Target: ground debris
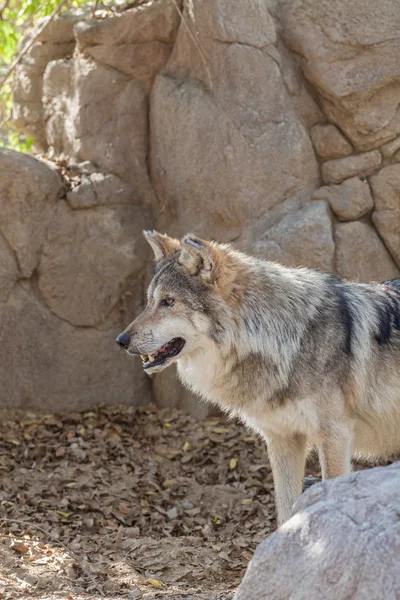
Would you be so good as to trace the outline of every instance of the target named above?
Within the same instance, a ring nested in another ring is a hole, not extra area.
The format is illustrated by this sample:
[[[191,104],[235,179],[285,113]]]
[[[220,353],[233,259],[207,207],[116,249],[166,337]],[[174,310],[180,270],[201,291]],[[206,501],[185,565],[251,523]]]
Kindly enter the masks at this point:
[[[240,425],[216,418],[200,422],[175,410],[160,410],[152,406],[138,408],[115,406],[61,415],[0,410],[0,588],[5,597],[57,598],[92,599],[100,597],[95,585],[108,597],[229,600],[240,581],[255,548],[275,527],[272,476],[264,443]],[[57,541],[69,548],[69,554]],[[35,529],[36,524],[48,533]]]

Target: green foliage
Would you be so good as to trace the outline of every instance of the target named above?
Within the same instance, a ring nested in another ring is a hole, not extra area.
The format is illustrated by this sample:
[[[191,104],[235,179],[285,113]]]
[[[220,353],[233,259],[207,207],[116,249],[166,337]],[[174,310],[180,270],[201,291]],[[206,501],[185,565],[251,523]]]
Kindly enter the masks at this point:
[[[0,6],[0,81],[17,55],[17,50],[22,51],[18,46],[22,41],[24,36],[31,28],[38,18],[50,15],[60,2],[60,0],[5,0]],[[11,96],[11,77],[0,89],[0,146],[7,146],[23,152],[31,152],[32,144],[32,138],[19,134],[11,122],[11,111],[12,107]],[[86,0],[70,0],[64,4],[62,11],[78,7],[89,2]]]

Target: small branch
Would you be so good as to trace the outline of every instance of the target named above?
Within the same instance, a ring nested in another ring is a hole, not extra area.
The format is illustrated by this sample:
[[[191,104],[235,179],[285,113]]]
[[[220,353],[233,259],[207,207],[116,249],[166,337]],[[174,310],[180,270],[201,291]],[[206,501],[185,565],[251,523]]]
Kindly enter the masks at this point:
[[[95,18],[95,16],[98,6],[99,0],[96,0],[93,6],[92,11],[92,18]]]
[[[177,2],[177,0],[173,0],[174,5],[189,35],[197,49],[199,53],[207,73],[210,88],[212,91],[213,87],[211,73],[206,59],[204,54],[198,42],[190,28]]]
[[[1,88],[23,58],[35,42],[39,36],[47,26],[54,18],[60,11],[63,6],[69,1],[67,0],[62,0],[58,5],[53,11],[46,22],[39,29],[36,34],[24,48],[18,56],[13,62],[8,69],[4,76],[0,82],[0,88]]]
[[[4,4],[3,5],[0,10],[0,21],[4,20],[3,19],[3,15],[5,10],[7,9],[10,2],[10,0],[5,0]]]
[[[104,592],[101,586],[97,583],[92,574],[85,566],[73,550],[71,550],[61,541],[40,526],[30,522],[7,518],[1,518],[0,526],[1,526],[8,522],[11,523],[16,523],[24,526],[28,528],[33,528],[39,530],[53,542],[62,546],[67,553],[79,566],[85,575],[89,578],[100,595],[104,596]],[[34,544],[35,540],[27,539],[21,537],[11,536],[4,534],[0,534],[0,538],[15,539],[19,539],[25,542],[30,542]]]

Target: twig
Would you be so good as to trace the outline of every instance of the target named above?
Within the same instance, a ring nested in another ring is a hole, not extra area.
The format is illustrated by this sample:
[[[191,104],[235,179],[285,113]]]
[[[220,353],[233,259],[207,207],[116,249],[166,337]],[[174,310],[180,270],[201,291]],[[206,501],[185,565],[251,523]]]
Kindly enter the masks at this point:
[[[54,18],[60,11],[63,6],[69,1],[67,0],[62,0],[58,5],[53,11],[46,22],[39,28],[35,36],[30,40],[10,66],[4,76],[0,82],[0,88],[2,87],[8,78],[25,55],[35,42],[39,36],[47,26]]]
[[[61,545],[67,553],[79,566],[85,575],[89,578],[100,595],[104,596],[104,592],[100,584],[97,583],[92,574],[84,565],[81,560],[75,552],[67,547],[62,541],[57,539],[57,538],[40,526],[30,522],[21,520],[6,518],[1,517],[0,527],[6,523],[15,523],[26,526],[28,528],[34,528],[40,531],[52,541],[57,544]],[[25,543],[25,541],[33,543],[35,540],[28,539],[22,538],[15,538],[15,536],[9,536],[4,534],[0,534],[0,537],[9,539],[12,537],[15,539],[22,539]]]
[[[7,9],[10,2],[10,0],[5,0],[5,1],[3,5],[0,10],[0,21],[3,20],[3,14],[6,9]]]
[[[95,14],[97,10],[98,6],[99,0],[96,0],[93,6],[92,11],[92,18],[95,18]]]
[[[207,61],[203,52],[197,40],[193,34],[177,2],[177,0],[173,0],[174,5],[188,33],[196,47],[199,53],[202,60],[207,73],[209,86],[212,91],[213,88],[211,73]]]

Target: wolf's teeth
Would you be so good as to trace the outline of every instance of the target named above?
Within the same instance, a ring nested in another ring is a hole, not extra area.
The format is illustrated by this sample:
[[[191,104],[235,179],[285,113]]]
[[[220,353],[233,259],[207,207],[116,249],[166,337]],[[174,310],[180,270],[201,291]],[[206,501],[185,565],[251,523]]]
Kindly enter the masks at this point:
[[[152,363],[154,362],[155,358],[153,355],[150,355],[149,358],[149,362]]]
[[[140,356],[143,362],[147,360],[148,355],[141,354]]]

